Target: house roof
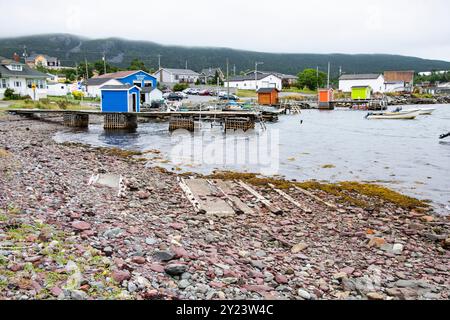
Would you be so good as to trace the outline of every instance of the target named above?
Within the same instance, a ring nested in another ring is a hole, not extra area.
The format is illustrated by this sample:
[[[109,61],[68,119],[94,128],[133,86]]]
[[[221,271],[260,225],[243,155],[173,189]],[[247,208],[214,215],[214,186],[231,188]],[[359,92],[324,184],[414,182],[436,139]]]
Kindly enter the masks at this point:
[[[270,93],[275,90],[278,92],[281,92],[276,88],[261,88],[257,90],[257,93]]]
[[[386,71],[384,74],[385,81],[388,82],[405,82],[412,83],[414,79],[414,76],[415,72],[413,71]]]
[[[254,73],[249,75],[231,77],[229,80],[231,82],[235,82],[251,80],[255,80],[255,76]],[[261,80],[268,77],[268,76],[272,75],[276,77],[281,79],[280,77],[272,73],[268,74],[260,73],[258,72],[257,76],[257,80]]]
[[[345,74],[347,75],[343,75],[338,79],[341,80],[370,80],[377,79],[382,75],[380,74]]]
[[[198,76],[200,75],[196,72],[192,70],[188,69],[179,69],[165,68],[161,68],[161,69],[156,72],[158,72],[162,70],[164,70],[168,72],[173,74],[186,75]]]
[[[132,70],[130,71],[121,71],[113,73],[108,73],[91,78],[93,79],[118,79],[126,77],[138,72],[140,71],[138,70]]]
[[[222,70],[219,68],[204,68],[206,69],[202,69],[200,73],[205,76],[212,77],[214,77],[216,73],[216,71],[220,73],[218,74],[222,73]]]
[[[284,80],[285,79],[297,79],[298,77],[294,75],[285,74],[277,72],[267,71],[259,71],[258,69],[257,73],[260,74],[264,74],[269,75],[271,74],[276,76]],[[253,70],[254,71],[247,72],[246,75],[253,75],[254,78],[255,71]]]
[[[129,84],[125,84],[123,85],[106,85],[101,87],[100,89],[103,90],[129,90],[135,87],[140,90],[142,89],[136,86],[130,86]]]
[[[39,56],[43,56],[47,61],[54,62],[58,61],[58,58],[49,56],[45,54],[33,54],[26,58],[26,62],[34,62],[37,57]]]
[[[7,58],[0,57],[0,77],[8,77],[12,76],[30,78],[41,78],[45,79],[49,76],[47,74],[40,72],[36,70],[32,69],[26,65],[22,64],[23,63],[18,63],[10,59],[5,59]],[[14,64],[21,65],[22,67],[22,71],[9,70],[9,69],[5,67],[5,65]]]

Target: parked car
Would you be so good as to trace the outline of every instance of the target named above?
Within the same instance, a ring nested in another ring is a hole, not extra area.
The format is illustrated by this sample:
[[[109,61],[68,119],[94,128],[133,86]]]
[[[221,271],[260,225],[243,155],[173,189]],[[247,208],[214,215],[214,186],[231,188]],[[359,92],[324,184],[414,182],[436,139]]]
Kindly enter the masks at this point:
[[[219,98],[221,100],[229,100],[238,101],[239,99],[239,97],[233,94],[228,95],[226,94],[224,95],[220,95]]]
[[[170,91],[168,92],[167,92],[163,94],[163,98],[166,99],[168,98],[171,93],[172,95],[172,92]]]
[[[183,100],[184,99],[188,99],[188,95],[184,92],[178,92],[177,94],[181,96]]]
[[[193,89],[191,89],[189,94],[192,95],[198,95],[200,92],[200,90],[192,88]]]
[[[210,96],[211,94],[209,90],[201,90],[199,93],[200,96]]]
[[[167,97],[166,99],[170,101],[179,101],[183,100],[183,96],[179,93],[170,93]]]

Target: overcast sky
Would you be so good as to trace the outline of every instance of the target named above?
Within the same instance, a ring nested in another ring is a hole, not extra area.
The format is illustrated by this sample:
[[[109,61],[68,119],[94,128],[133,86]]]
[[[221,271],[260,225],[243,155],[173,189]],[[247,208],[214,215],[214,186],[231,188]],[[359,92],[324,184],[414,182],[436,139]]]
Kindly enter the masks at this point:
[[[258,51],[304,53],[385,53],[409,55],[450,61],[450,0],[318,0],[225,0],[221,1],[211,0],[135,0],[131,1],[99,0],[58,1],[54,0],[21,0],[16,2],[0,0],[1,24],[0,37],[49,33],[70,33],[94,38],[113,37],[152,41],[160,43],[194,46],[217,46]]]

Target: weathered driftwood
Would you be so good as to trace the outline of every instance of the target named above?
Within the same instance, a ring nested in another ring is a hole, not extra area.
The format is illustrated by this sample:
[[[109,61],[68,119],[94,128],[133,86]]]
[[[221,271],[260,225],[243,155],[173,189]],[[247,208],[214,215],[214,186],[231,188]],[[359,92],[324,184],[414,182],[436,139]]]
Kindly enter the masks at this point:
[[[274,214],[279,215],[283,214],[283,210],[277,207],[264,197],[248,185],[242,181],[238,181],[238,184],[247,191],[255,197],[260,202],[264,205]]]
[[[306,213],[312,213],[312,210],[296,201],[295,199],[281,190],[277,189],[273,184],[269,184],[270,187],[281,196],[294,205],[299,208]]]
[[[234,202],[228,194],[226,193],[217,185],[211,180],[207,180],[207,182],[211,187],[216,189],[225,199],[225,200],[229,206],[233,209],[236,214],[244,214],[244,211],[237,205]]]
[[[197,199],[195,195],[190,189],[183,178],[179,178],[179,184],[181,188],[185,193],[186,196],[188,200],[192,205],[197,213],[206,213],[203,209],[203,212],[200,207],[200,203],[199,199]]]
[[[294,188],[304,194],[312,198],[318,202],[330,208],[338,211],[342,213],[346,211],[341,209],[340,209],[335,205],[329,202],[325,201],[319,197],[308,191],[304,189],[294,185]]]

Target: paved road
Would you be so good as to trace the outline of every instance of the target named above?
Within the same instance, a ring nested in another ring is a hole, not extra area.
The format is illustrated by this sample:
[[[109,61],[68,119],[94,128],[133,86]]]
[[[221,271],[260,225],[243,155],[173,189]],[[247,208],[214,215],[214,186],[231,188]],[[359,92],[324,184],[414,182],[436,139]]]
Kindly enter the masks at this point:
[[[6,108],[13,104],[15,102],[11,101],[1,101],[0,99],[0,108]]]

